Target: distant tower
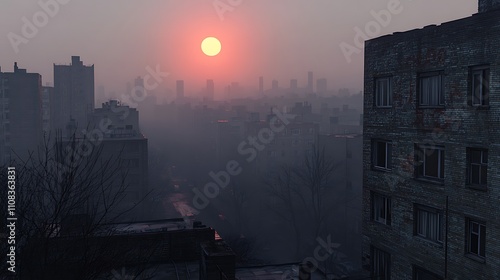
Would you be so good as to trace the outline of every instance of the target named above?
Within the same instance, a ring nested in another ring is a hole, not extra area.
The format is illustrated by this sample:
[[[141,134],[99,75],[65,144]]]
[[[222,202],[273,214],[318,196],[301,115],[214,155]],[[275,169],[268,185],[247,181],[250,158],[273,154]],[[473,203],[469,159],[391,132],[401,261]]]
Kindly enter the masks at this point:
[[[184,80],[177,80],[176,83],[176,96],[179,100],[184,98]]]
[[[144,88],[144,82],[143,78],[141,78],[140,76],[136,78],[134,82],[134,86],[137,87]]]
[[[262,95],[264,92],[264,80],[263,76],[260,76],[259,79],[259,93]]]
[[[28,73],[26,69],[22,69],[15,63],[14,68],[14,72],[0,72],[0,164],[8,162],[11,158],[15,158],[19,157],[23,160],[27,160],[29,156],[29,152],[33,152],[36,157],[38,145],[42,143],[43,128],[43,124],[47,125],[51,117],[42,114],[50,109],[48,92],[44,95],[42,87],[42,78],[40,74],[36,73]]]
[[[234,94],[238,94],[241,90],[240,91],[240,86],[238,82],[232,82],[231,85],[231,92]]]
[[[298,83],[297,79],[291,79],[290,84],[290,89],[293,91],[291,92],[296,92],[298,88]]]
[[[89,115],[94,111],[94,65],[90,66],[85,66],[78,56],[72,56],[72,60],[71,65],[58,65],[54,64],[54,103],[57,110],[51,111],[51,116],[53,127],[51,129],[64,130],[69,121],[73,119],[79,128],[85,128],[89,123]]]
[[[319,94],[326,94],[328,89],[327,88],[327,79],[323,78],[322,79],[318,79],[316,83],[316,92]]]
[[[134,81],[134,87],[132,90],[132,92],[126,94],[132,94],[132,96],[136,96],[137,97],[141,99],[139,100],[144,100],[142,99],[147,97],[147,92],[144,85],[144,80],[142,77],[138,76]]]
[[[214,86],[214,81],[210,79],[211,80],[207,80],[207,87],[206,85],[207,93],[207,99],[210,100],[214,100],[214,95],[215,91]]]
[[[273,90],[277,90],[278,88],[278,81],[277,80],[273,80],[272,83],[272,88]]]
[[[310,71],[308,73],[308,83],[307,87],[308,93],[312,93],[314,92],[313,85],[313,73],[314,72]]]

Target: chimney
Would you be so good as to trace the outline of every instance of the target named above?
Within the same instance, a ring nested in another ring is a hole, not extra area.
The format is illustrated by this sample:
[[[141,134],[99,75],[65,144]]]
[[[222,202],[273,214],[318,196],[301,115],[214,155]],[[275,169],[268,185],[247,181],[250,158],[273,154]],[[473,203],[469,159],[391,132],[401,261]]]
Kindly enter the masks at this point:
[[[19,69],[16,61],[14,64],[14,73],[17,73]]]
[[[479,13],[487,12],[500,9],[500,0],[479,0],[478,3],[478,9]]]
[[[222,279],[227,280],[236,280],[235,273],[235,255],[231,248],[222,240],[212,241],[201,244],[200,274],[199,277],[200,280]]]
[[[83,63],[80,58],[80,56],[73,56],[71,57],[72,61],[72,65],[81,65],[79,66],[83,65]]]

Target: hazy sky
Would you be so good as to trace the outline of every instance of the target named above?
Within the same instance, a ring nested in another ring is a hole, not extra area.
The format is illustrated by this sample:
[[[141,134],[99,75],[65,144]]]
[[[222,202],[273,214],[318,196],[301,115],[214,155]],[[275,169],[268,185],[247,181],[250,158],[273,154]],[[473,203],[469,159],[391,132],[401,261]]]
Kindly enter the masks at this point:
[[[164,81],[164,85],[173,88],[177,79],[185,79],[187,91],[200,89],[207,78],[214,78],[217,91],[232,81],[237,81],[246,86],[257,86],[259,76],[265,76],[266,89],[270,87],[272,79],[277,79],[282,87],[288,87],[290,78],[297,78],[300,86],[304,86],[307,81],[307,70],[313,70],[316,78],[326,77],[330,88],[347,87],[361,91],[363,75],[363,53],[353,54],[349,63],[339,46],[343,42],[354,47],[355,28],[364,29],[375,18],[370,11],[388,10],[388,4],[397,0],[181,0],[59,0],[58,11],[44,19],[44,11],[39,4],[57,0],[28,1],[2,0],[0,6],[0,65],[3,71],[12,71],[14,61],[18,62],[20,67],[42,74],[44,83],[53,81],[53,63],[69,64],[71,55],[80,55],[85,64],[95,64],[96,86],[105,84],[108,90],[124,91],[126,82],[147,74],[146,67],[156,68],[158,64],[161,70],[172,74]],[[465,17],[477,12],[477,0],[400,0],[399,13],[391,13],[391,19],[378,30],[374,26],[373,33],[381,35],[423,27]],[[208,36],[216,36],[222,41],[222,51],[217,57],[206,57],[200,50],[201,40]],[[31,23],[39,24],[38,31],[28,30],[27,36],[23,35],[24,17]],[[15,52],[11,42],[12,38],[17,39],[19,52]],[[220,11],[215,10],[214,4],[218,4]]]

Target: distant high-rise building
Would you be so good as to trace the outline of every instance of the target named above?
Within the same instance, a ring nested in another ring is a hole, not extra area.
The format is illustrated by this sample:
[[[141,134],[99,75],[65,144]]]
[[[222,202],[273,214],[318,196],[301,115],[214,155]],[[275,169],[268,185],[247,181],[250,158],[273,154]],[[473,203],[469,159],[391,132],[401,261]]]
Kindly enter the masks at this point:
[[[43,87],[42,88],[41,104],[42,120],[42,129],[43,131],[47,136],[50,132],[50,125],[51,121],[50,116],[51,112],[50,108],[51,104],[51,99],[53,96],[54,92],[54,88],[49,86],[45,86]]]
[[[307,87],[308,93],[312,93],[314,92],[313,83],[313,73],[314,72],[310,71],[308,73],[308,83]]]
[[[231,90],[233,94],[236,94],[240,92],[240,86],[238,82],[232,82],[231,85]]]
[[[293,92],[297,91],[298,87],[298,80],[296,79],[291,79],[290,84],[290,88]]]
[[[14,72],[0,72],[0,162],[5,163],[10,159],[15,159],[19,157],[26,159],[29,151],[36,153],[37,147],[41,143],[42,135],[42,86],[41,75],[37,73],[27,73],[26,69],[19,69],[16,62],[14,65]]]
[[[72,56],[72,61],[71,65],[58,65],[54,64],[54,101],[51,112],[52,125],[52,129],[55,129],[64,131],[68,123],[73,120],[79,128],[86,128],[89,122],[89,114],[94,110],[94,65],[90,66],[85,66],[78,56]]]
[[[321,78],[316,81],[316,92],[319,94],[326,94],[328,89],[327,88],[327,79],[325,78]]]
[[[214,86],[214,81],[210,79],[208,81],[207,79],[206,92],[207,96],[206,96],[208,100],[214,100],[215,89]]]
[[[277,90],[278,88],[278,81],[277,80],[273,80],[272,83],[272,88],[273,90]]]
[[[177,99],[183,99],[184,97],[184,80],[177,80],[176,83],[176,95]]]
[[[99,97],[100,98],[105,98],[106,96],[105,87],[102,85],[100,85],[99,87],[98,85],[97,94]]]
[[[139,76],[140,77],[137,77],[134,81],[134,86],[137,88],[138,87],[143,89],[144,87],[144,80],[143,78]]]
[[[259,78],[259,93],[262,94],[264,93],[264,79],[261,75]]]
[[[90,117],[92,127],[98,127],[104,122],[109,124],[103,136],[101,144],[102,150],[99,158],[106,159],[117,157],[122,169],[129,171],[125,179],[126,189],[124,195],[118,207],[125,209],[131,209],[130,207],[140,202],[146,196],[149,191],[148,186],[148,140],[141,132],[139,126],[139,113],[136,109],[122,104],[116,100],[111,100],[102,104],[102,108],[96,108]],[[135,218],[139,217],[144,209],[145,205],[143,204],[132,211]]]

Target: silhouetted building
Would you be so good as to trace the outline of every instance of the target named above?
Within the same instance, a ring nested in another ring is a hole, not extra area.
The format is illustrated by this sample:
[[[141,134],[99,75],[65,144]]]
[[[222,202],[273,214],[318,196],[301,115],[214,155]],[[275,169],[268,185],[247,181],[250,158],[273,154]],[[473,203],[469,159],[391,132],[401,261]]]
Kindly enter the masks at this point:
[[[261,77],[259,77],[259,93],[260,95],[264,94],[264,79],[261,75]]]
[[[283,166],[290,163],[297,164],[301,163],[307,154],[312,152],[314,145],[317,145],[319,126],[317,123],[297,121],[293,119],[282,131],[273,133],[272,140],[266,146],[265,150],[257,154],[256,160],[253,163],[255,167],[254,171],[261,175],[265,175],[276,171]],[[247,123],[245,133],[247,133],[245,138],[253,136],[266,129],[275,125],[270,123],[275,115],[270,113],[265,121]]]
[[[91,129],[96,129],[104,136],[100,145],[102,148],[102,159],[115,158],[118,156],[121,168],[128,171],[126,182],[128,186],[125,196],[122,202],[123,207],[129,207],[142,201],[145,196],[149,191],[148,184],[148,139],[144,137],[139,128],[139,114],[137,110],[121,104],[115,100],[111,100],[102,104],[102,108],[96,108],[91,117]],[[143,213],[134,213],[135,216],[139,216]],[[143,211],[144,205],[140,207],[139,211]]]
[[[298,83],[297,79],[291,79],[290,82],[290,88],[292,92],[292,93],[296,93],[298,89]]]
[[[26,161],[29,151],[36,152],[42,138],[42,88],[41,75],[36,73],[27,73],[26,69],[19,69],[16,62],[14,65],[14,72],[0,72],[0,162],[4,163],[11,159],[16,159],[20,157]]]
[[[316,93],[321,94],[326,94],[328,90],[327,85],[327,79],[325,78],[321,78],[323,79],[318,79],[316,82]]]
[[[134,89],[132,89],[138,93],[136,94],[142,94],[138,92],[140,91],[145,91],[144,83],[144,79],[142,77],[138,76],[134,81]],[[128,92],[127,94],[129,94]]]
[[[82,275],[82,270],[89,274],[93,273],[97,279],[115,278],[119,271],[135,272],[137,267],[141,267],[139,272],[134,275],[152,275],[156,278],[167,279],[208,279],[199,277],[215,270],[234,277],[226,279],[234,279],[235,267],[234,253],[218,235],[215,230],[202,224],[201,222],[181,219],[172,219],[126,223],[106,224],[100,224],[91,230],[91,235],[72,230],[85,220],[76,215],[69,223],[61,223],[57,225],[60,230],[50,237],[43,237],[39,240],[30,240],[28,249],[32,252],[30,262],[23,265],[23,279],[75,279]],[[184,270],[195,263],[195,269],[191,269],[190,273]],[[46,261],[42,267],[37,264],[42,259]],[[44,248],[45,242],[49,242],[50,246]],[[86,260],[82,262],[82,256],[87,256]],[[86,266],[91,262],[91,267]]]
[[[306,102],[296,102],[294,106],[290,109],[290,113],[293,114],[301,116],[312,114],[312,106],[310,103]]]
[[[365,45],[364,145],[363,246],[365,266],[371,270],[373,279],[423,279],[429,280],[448,279],[500,279],[500,229],[498,200],[500,139],[499,108],[500,50],[500,2],[479,0],[479,13],[463,19],[369,40]]]
[[[212,80],[207,80],[206,91],[206,98],[211,101],[214,100],[215,90],[214,85],[214,81]]]
[[[333,215],[334,224],[343,225],[331,233],[336,237],[336,241],[342,244],[338,250],[347,255],[356,262],[356,267],[361,267],[361,238],[362,218],[361,214],[362,204],[363,178],[358,174],[362,174],[363,168],[363,136],[360,134],[346,134],[342,135],[318,135],[318,146],[323,150],[327,156],[333,160],[335,167],[332,173],[333,186],[336,197],[343,198],[331,208],[332,213],[338,213],[341,215]]]
[[[51,128],[51,118],[50,120],[51,112],[51,99],[53,98],[54,92],[54,88],[49,86],[46,86],[42,87],[42,128],[44,135],[49,136]]]
[[[178,100],[182,100],[184,97],[184,80],[177,80],[176,83],[176,97]]]
[[[310,71],[308,73],[308,79],[307,90],[308,92],[306,93],[313,93],[314,91],[313,84],[314,82],[313,73],[314,72]]]
[[[66,126],[72,118],[79,129],[85,129],[89,123],[89,114],[94,110],[94,66],[85,66],[78,56],[72,56],[72,61],[71,65],[58,65],[54,64],[54,101],[51,112],[52,125],[52,129],[65,130]]]
[[[272,83],[272,90],[278,90],[278,81],[277,80],[273,80]]]

